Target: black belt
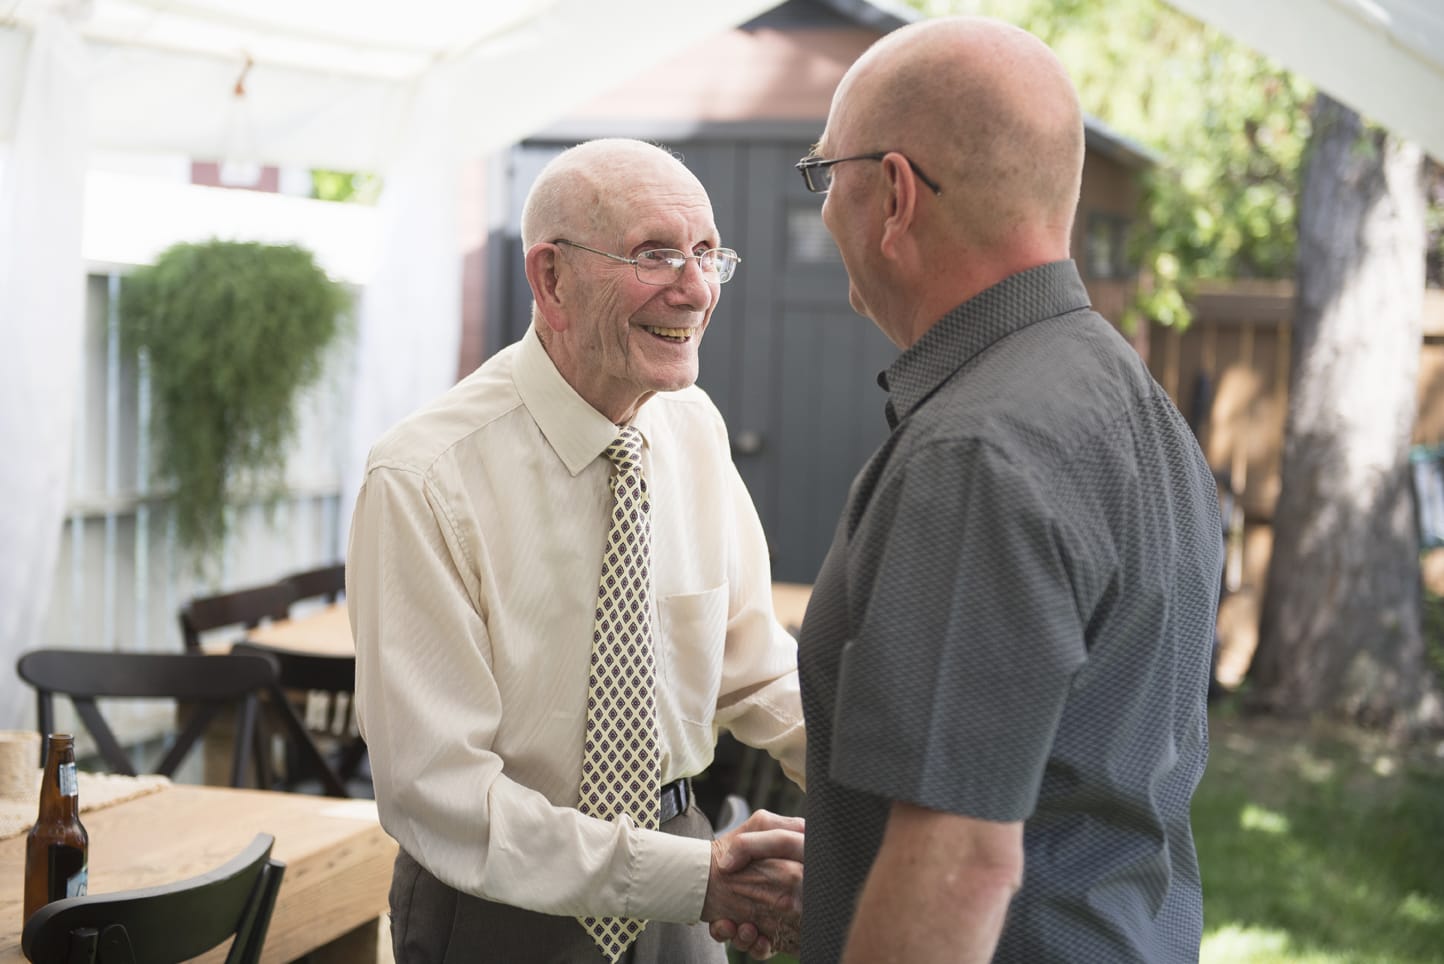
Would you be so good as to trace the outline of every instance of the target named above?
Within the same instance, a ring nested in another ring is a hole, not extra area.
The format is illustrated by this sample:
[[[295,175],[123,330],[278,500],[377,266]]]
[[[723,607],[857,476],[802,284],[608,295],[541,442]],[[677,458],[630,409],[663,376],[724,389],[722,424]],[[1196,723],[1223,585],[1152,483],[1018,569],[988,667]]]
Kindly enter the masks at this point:
[[[659,824],[664,824],[686,810],[692,800],[692,791],[689,778],[683,778],[664,785],[660,790],[660,803]]]

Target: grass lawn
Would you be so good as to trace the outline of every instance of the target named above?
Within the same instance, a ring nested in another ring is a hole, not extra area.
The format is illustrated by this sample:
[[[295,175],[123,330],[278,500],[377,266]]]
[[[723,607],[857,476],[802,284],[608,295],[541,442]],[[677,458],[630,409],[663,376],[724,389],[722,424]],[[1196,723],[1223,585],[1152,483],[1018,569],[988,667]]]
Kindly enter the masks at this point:
[[[1234,716],[1226,708],[1213,714],[1211,762],[1194,800],[1193,823],[1204,883],[1206,932],[1201,956],[1204,962],[1331,964],[1408,964],[1444,961],[1444,744],[1436,741],[1404,751],[1392,750],[1377,736],[1338,726],[1295,724]]]
[[[1437,740],[1402,752],[1389,748],[1379,737],[1339,726],[1292,723],[1239,716],[1226,705],[1212,716],[1210,764],[1194,800],[1193,823],[1205,890],[1205,936],[1200,959],[1207,964],[1417,964],[1444,962],[1444,744]],[[792,964],[793,959],[779,954],[774,964]]]

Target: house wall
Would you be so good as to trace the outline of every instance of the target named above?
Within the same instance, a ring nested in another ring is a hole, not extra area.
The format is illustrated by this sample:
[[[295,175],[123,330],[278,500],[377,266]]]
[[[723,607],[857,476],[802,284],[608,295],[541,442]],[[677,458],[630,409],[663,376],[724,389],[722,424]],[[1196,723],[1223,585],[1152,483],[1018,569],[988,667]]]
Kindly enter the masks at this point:
[[[1090,150],[1086,153],[1078,213],[1075,219],[1070,247],[1074,258],[1078,264],[1095,310],[1116,324],[1120,324],[1136,293],[1137,277],[1125,254],[1131,225],[1137,216],[1141,194],[1141,187],[1137,171],[1097,151]],[[1097,228],[1100,220],[1107,226],[1116,228],[1110,244],[1117,249],[1111,259],[1113,271],[1100,271],[1090,247],[1088,236],[1090,228]],[[1141,355],[1147,356],[1147,327],[1129,333],[1130,339]]]
[[[707,137],[747,139],[757,130],[770,134],[769,125],[822,133],[835,88],[848,68],[881,34],[875,30],[842,24],[840,18],[824,13],[816,18],[834,26],[797,25],[814,13],[805,4],[787,4],[777,26],[753,25],[702,41],[646,73],[598,95],[545,135],[548,140],[560,140],[563,131],[572,142],[597,136],[637,136],[672,144],[713,128]],[[498,333],[509,328],[486,316],[507,304],[498,282],[515,268],[505,263],[507,234],[515,234],[515,215],[506,210],[507,186],[496,183],[515,176],[512,162],[505,156],[477,159],[468,169],[462,343],[458,374],[469,372],[498,347]],[[1135,170],[1090,148],[1087,154],[1073,248],[1096,308],[1117,324],[1137,287],[1132,272],[1121,278],[1099,278],[1086,270],[1084,242],[1091,212],[1102,212],[1127,222],[1135,218],[1140,193]],[[1135,345],[1144,351],[1145,331],[1134,337]]]

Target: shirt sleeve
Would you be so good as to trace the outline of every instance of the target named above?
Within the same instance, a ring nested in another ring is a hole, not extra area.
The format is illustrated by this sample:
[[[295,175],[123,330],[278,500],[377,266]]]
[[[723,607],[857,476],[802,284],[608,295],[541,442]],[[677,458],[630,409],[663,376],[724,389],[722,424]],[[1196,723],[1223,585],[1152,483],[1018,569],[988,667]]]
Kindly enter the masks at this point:
[[[551,803],[545,796],[509,778],[492,744],[503,712],[481,600],[467,575],[475,564],[423,475],[411,468],[373,464],[355,506],[349,547],[347,601],[357,649],[357,713],[368,747],[381,822],[402,848],[442,881],[461,891],[501,903],[550,914],[618,916],[692,923],[700,917],[710,862],[710,843],[638,828],[629,820],[603,821]]]
[[[1071,585],[1066,537],[1045,487],[992,446],[974,442],[938,442],[921,449],[884,485],[898,486],[895,511],[868,544],[854,549],[873,558],[874,583],[849,589],[866,600],[856,637],[843,643],[830,771],[840,783],[887,798],[994,821],[1021,820],[1032,812],[1068,690],[1085,657],[1084,629]]]
[[[729,581],[731,589],[721,684],[716,719],[742,743],[765,750],[780,763],[785,774],[805,790],[805,730],[800,698],[796,641],[779,623],[773,609],[769,555],[761,523],[741,476],[728,460],[729,487],[735,547]]]

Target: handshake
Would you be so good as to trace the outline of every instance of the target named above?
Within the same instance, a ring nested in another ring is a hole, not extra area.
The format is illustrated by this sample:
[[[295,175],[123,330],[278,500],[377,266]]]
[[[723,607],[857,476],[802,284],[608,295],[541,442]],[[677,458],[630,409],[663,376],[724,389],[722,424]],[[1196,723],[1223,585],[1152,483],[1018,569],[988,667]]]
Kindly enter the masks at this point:
[[[734,830],[713,841],[711,867],[701,918],[709,923],[710,936],[763,960],[778,952],[795,952],[799,947],[802,900],[804,820],[759,810]]]

